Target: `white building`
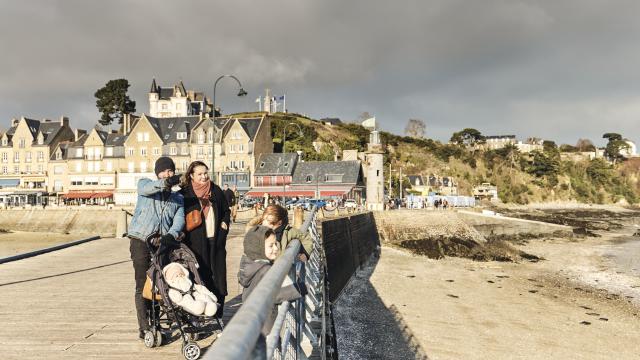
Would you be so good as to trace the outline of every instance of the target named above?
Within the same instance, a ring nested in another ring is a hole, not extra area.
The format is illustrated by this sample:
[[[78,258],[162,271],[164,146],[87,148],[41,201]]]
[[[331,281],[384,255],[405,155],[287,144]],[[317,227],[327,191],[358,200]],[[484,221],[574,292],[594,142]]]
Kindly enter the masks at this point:
[[[172,87],[161,87],[156,85],[155,79],[153,79],[149,94],[149,115],[156,118],[183,117],[195,115],[208,112],[210,106],[205,94],[201,92],[197,92],[193,90],[186,90],[184,85],[181,81]]]
[[[367,171],[366,188],[366,202],[368,210],[384,210],[384,186],[383,163],[383,149],[380,140],[380,136],[377,130],[373,130],[370,134],[370,141],[368,145],[368,150],[366,154]]]

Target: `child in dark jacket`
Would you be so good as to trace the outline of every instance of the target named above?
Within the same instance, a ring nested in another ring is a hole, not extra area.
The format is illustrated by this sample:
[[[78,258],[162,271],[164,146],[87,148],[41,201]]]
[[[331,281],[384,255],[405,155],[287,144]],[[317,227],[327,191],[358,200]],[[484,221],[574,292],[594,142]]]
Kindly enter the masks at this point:
[[[238,275],[239,284],[243,286],[242,300],[245,302],[249,295],[271,267],[273,263],[280,253],[279,246],[274,231],[268,227],[259,225],[250,227],[247,232],[244,239],[244,253],[241,259]],[[301,294],[292,283],[289,285],[282,287],[276,297],[275,303],[278,304],[284,301],[291,301],[300,298]],[[268,315],[262,329],[262,334],[267,335],[274,323],[277,313],[277,309],[275,305],[272,310]]]

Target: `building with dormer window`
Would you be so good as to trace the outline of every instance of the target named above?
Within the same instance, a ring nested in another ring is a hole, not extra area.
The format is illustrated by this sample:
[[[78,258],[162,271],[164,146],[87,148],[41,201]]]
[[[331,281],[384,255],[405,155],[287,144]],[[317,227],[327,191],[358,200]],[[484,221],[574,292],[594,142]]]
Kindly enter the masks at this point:
[[[210,112],[210,103],[204,93],[186,89],[182,81],[180,81],[172,87],[162,87],[157,85],[155,79],[153,79],[149,93],[149,115],[156,118],[179,117],[198,115]]]

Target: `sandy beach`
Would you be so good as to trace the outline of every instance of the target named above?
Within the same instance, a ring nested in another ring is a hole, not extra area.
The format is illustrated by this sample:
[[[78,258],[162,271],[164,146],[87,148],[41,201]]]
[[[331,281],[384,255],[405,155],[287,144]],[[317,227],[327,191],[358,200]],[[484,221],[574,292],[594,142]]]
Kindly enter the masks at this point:
[[[48,247],[89,237],[88,235],[52,233],[38,232],[11,231],[9,232],[0,232],[0,257],[6,257]]]
[[[630,238],[629,227],[613,232],[602,232],[600,237],[550,238],[531,239],[514,247],[545,259],[537,262],[483,262],[453,257],[436,260],[414,254],[397,246],[383,246],[380,259],[374,262],[351,283],[347,299],[339,299],[336,323],[349,325],[338,329],[338,340],[350,339],[349,346],[338,348],[341,356],[351,359],[398,359],[403,358],[438,359],[638,359],[640,352],[640,280],[633,272],[633,265],[621,267],[619,254],[637,245],[640,240]],[[368,310],[347,315],[339,311],[359,303],[373,304]],[[372,337],[367,327],[387,330]]]

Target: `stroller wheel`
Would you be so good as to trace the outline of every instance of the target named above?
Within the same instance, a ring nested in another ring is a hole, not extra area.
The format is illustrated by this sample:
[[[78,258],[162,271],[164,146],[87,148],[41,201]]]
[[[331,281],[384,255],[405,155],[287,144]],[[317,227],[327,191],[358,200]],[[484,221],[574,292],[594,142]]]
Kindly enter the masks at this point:
[[[199,358],[201,352],[200,348],[197,343],[189,341],[183,345],[182,352],[183,355],[185,359],[190,360],[194,360]]]
[[[155,347],[158,347],[162,345],[163,339],[162,333],[160,331],[156,331],[155,336]]]
[[[144,343],[146,347],[151,348],[152,348],[159,345],[156,345],[157,340],[156,339],[155,331],[147,330],[146,330],[144,334]]]

